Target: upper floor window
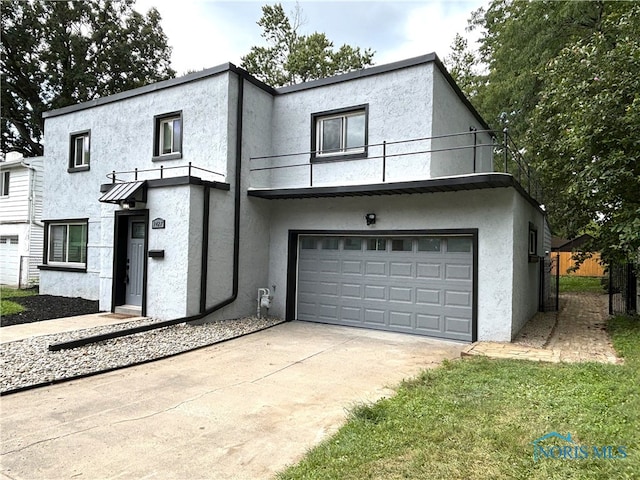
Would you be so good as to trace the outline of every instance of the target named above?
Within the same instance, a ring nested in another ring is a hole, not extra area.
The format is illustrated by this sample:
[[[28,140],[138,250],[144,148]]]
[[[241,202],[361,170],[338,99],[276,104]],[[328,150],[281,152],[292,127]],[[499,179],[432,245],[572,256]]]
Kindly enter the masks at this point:
[[[155,117],[154,136],[154,150],[153,152],[154,160],[160,159],[164,160],[182,158],[182,112],[172,112],[172,113],[161,115]]]
[[[312,115],[312,158],[331,160],[350,158],[364,158],[367,154],[367,147],[368,105],[317,113]]]
[[[70,141],[69,172],[88,170],[90,162],[90,131],[84,131],[71,134]]]
[[[49,221],[45,222],[46,227],[45,232],[45,251],[44,260],[46,265],[50,267],[77,268],[81,269],[86,268],[87,246],[87,238],[88,224],[87,220],[72,220],[68,221]]]
[[[8,172],[3,172],[0,176],[0,196],[8,196],[9,194],[10,178],[10,172],[6,171]]]

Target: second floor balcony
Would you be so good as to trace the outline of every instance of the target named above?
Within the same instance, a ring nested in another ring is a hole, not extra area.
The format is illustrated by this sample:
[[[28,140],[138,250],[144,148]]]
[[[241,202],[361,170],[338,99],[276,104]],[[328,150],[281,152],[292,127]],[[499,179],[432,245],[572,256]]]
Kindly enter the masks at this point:
[[[495,186],[504,186],[508,183],[514,183],[540,204],[542,203],[542,188],[533,171],[506,132],[472,130],[464,132],[420,138],[386,141],[355,147],[358,155],[349,155],[349,151],[323,155],[310,151],[251,157],[250,162],[250,194],[267,198],[286,198],[286,192],[298,191],[307,196],[322,196],[322,191],[336,190],[353,191],[380,191],[393,192],[395,187],[401,185],[405,188],[420,184],[435,186],[453,183],[457,185],[481,183],[492,177],[497,182]]]

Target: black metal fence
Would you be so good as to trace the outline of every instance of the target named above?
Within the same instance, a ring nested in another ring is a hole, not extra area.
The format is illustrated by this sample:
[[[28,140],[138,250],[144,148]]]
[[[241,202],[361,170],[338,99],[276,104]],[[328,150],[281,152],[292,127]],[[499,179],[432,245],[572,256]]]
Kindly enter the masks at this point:
[[[637,307],[637,273],[638,266],[631,263],[625,264],[609,265],[609,281],[608,285],[609,301],[609,315],[624,314],[634,314],[638,312]]]
[[[540,286],[539,290],[540,294],[539,310],[543,312],[552,311],[557,311],[559,306],[559,283],[560,275],[559,262],[560,258],[559,253],[552,253],[540,261]]]

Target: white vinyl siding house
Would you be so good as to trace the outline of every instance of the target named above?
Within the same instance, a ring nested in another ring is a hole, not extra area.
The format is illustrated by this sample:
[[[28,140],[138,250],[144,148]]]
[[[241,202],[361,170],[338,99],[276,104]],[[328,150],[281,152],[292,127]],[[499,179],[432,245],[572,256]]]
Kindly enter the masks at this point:
[[[2,195],[0,195],[0,284],[24,287],[37,284],[39,280],[39,271],[36,267],[42,258],[43,237],[42,212],[42,189],[44,164],[42,157],[24,158],[16,154],[8,154],[6,161],[0,163],[0,178],[2,178]]]
[[[419,334],[460,341],[509,340],[537,310],[541,281],[539,264],[532,261],[544,255],[541,239],[530,252],[530,231],[544,232],[545,215],[533,193],[520,186],[512,174],[493,172],[494,134],[461,93],[435,54],[279,89],[268,87],[231,63],[104,99],[46,113],[46,143],[45,218],[48,240],[41,273],[41,292],[98,299],[102,310],[133,309],[162,320],[198,315],[213,319],[254,315],[258,288],[269,288],[273,298],[269,313],[290,320],[310,321]],[[90,132],[90,169],[68,171],[70,141],[77,132]]]

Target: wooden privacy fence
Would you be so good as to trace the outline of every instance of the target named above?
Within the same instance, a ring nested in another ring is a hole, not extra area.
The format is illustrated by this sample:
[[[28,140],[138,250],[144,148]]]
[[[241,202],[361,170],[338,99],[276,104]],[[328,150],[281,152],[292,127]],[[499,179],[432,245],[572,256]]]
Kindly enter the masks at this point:
[[[572,252],[558,252],[560,261],[560,275],[583,276],[598,277],[605,276],[604,267],[599,263],[600,259],[599,253],[594,253],[591,258],[586,259],[581,265],[579,269],[574,271],[567,271],[576,264],[572,259]]]

